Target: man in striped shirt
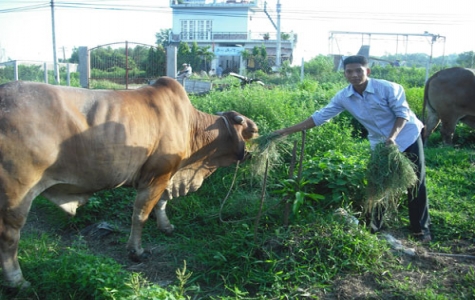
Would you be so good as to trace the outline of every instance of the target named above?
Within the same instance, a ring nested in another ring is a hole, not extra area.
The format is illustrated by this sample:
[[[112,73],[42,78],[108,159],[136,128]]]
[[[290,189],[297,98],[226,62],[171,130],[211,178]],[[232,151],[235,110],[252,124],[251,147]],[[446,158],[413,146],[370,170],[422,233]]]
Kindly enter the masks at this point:
[[[405,97],[405,92],[402,86],[395,83],[384,80],[369,78],[371,71],[368,65],[368,60],[363,56],[349,56],[343,60],[344,70],[344,75],[350,84],[345,88],[339,91],[324,108],[314,113],[307,119],[295,125],[274,132],[274,134],[283,136],[322,125],[345,110],[350,113],[368,130],[368,138],[373,149],[377,144],[383,142],[387,145],[396,145],[400,151],[405,153],[410,160],[417,166],[416,173],[418,177],[418,183],[408,191],[408,197],[409,219],[416,238],[423,242],[431,241],[429,226],[430,222],[425,175],[425,160],[421,132],[424,126],[422,123],[410,109]],[[383,213],[373,214],[370,225],[373,233],[381,230]]]

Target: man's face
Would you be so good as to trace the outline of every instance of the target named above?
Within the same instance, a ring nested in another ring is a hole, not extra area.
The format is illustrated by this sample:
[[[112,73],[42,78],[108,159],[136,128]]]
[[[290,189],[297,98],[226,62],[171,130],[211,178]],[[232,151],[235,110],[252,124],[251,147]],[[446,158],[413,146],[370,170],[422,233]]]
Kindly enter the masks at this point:
[[[346,65],[344,72],[345,76],[349,83],[356,87],[363,85],[367,82],[368,78],[367,76],[370,74],[370,69],[358,63],[351,63]]]

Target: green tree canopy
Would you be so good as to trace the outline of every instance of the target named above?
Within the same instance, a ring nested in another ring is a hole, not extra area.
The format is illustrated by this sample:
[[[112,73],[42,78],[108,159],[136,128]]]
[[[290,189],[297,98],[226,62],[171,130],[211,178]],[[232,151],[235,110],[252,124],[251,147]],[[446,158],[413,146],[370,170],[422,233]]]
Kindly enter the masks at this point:
[[[458,55],[458,57],[456,61],[459,66],[467,68],[475,68],[475,53],[472,51],[467,51],[469,52],[464,52]]]
[[[156,44],[159,45],[163,46],[163,48],[166,48],[170,44],[169,40],[169,36],[171,32],[171,31],[170,27],[169,29],[160,29],[160,31],[159,32],[155,34],[156,40]]]

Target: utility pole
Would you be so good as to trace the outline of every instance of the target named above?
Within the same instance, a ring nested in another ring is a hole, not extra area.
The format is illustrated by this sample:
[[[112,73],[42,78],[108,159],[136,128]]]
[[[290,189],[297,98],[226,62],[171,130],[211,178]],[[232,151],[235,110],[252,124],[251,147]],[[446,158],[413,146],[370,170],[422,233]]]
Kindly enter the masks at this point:
[[[280,23],[281,19],[280,12],[281,14],[281,7],[280,0],[278,0],[277,5],[277,37],[276,56],[276,67],[280,69],[281,63],[281,27]]]
[[[54,0],[51,0],[51,5],[52,25],[52,38],[53,44],[54,68],[54,72],[55,80],[56,84],[60,84],[59,72],[58,67],[57,57],[56,50],[55,28],[54,8]]]
[[[429,77],[429,72],[432,64],[433,54],[433,46],[436,41],[440,38],[444,38],[445,41],[445,37],[439,35],[431,34],[427,32],[425,32],[425,34],[431,37],[430,46],[430,56],[428,64],[426,68],[426,72],[425,81],[426,83]]]
[[[66,47],[62,46],[63,59],[63,63],[67,62],[66,61],[65,54],[65,48]]]
[[[280,22],[280,17],[281,7],[280,0],[278,0],[277,5],[277,25],[276,25],[267,11],[267,2],[264,2],[264,12],[267,16],[276,30],[277,31],[276,46],[276,67],[280,68],[281,62],[281,43]]]

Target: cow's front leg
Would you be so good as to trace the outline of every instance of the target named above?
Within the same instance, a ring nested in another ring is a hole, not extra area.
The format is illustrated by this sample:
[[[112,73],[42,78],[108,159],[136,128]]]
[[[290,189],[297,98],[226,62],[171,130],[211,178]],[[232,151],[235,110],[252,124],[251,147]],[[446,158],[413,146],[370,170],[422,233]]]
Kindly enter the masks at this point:
[[[166,211],[167,200],[163,199],[161,199],[155,207],[155,214],[157,222],[157,225],[160,231],[161,231],[167,235],[171,235],[173,233],[174,229],[174,225],[171,224],[167,216]]]
[[[129,258],[134,261],[141,261],[147,258],[148,254],[144,253],[144,249],[142,247],[141,238],[144,225],[153,209],[157,203],[159,198],[167,185],[165,184],[159,184],[158,186],[141,189],[138,190],[136,199],[134,204],[134,208],[132,218],[131,231],[127,245],[127,249],[129,252]]]
[[[20,237],[20,231],[26,220],[26,216],[28,211],[24,209],[27,205],[23,205],[18,208],[6,209],[0,212],[0,253],[1,267],[4,280],[3,285],[9,288],[26,288],[30,286],[30,283],[24,279],[18,260],[18,248]],[[1,197],[0,202],[8,203],[8,201]]]

